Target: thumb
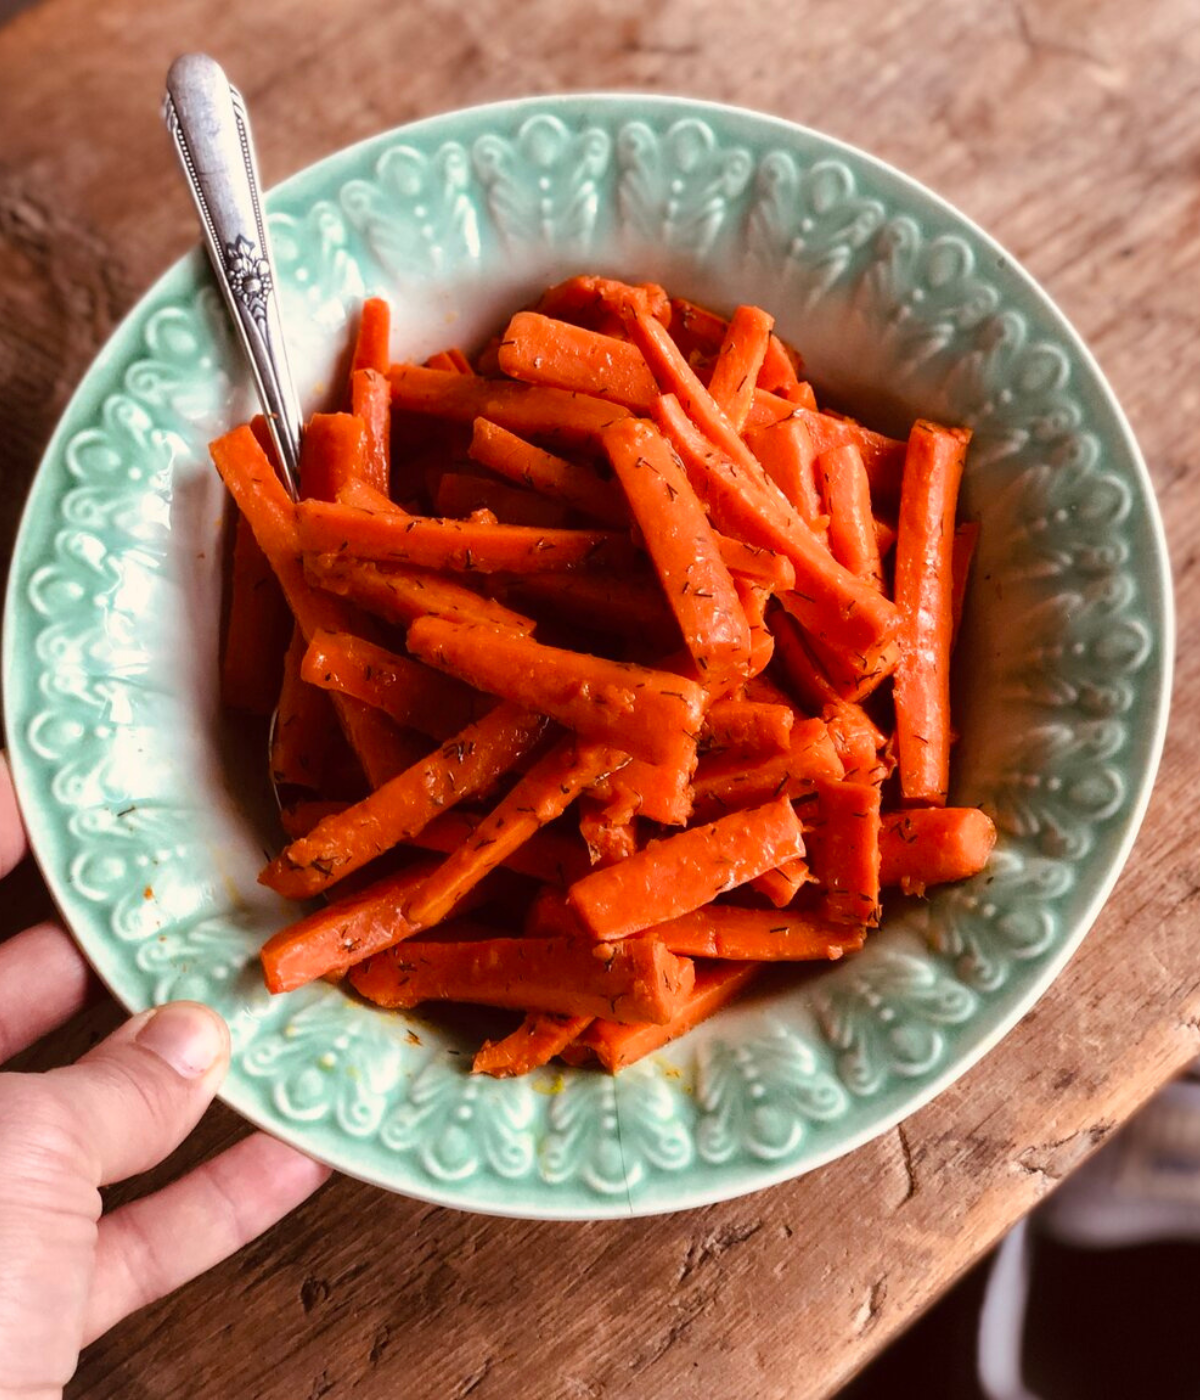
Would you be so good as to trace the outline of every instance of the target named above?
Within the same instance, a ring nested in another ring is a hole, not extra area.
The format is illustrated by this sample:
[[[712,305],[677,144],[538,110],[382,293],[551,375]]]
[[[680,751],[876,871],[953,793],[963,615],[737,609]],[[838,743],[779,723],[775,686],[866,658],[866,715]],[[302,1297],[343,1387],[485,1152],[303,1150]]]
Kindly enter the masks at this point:
[[[230,1037],[224,1021],[211,1009],[196,1002],[175,1002],[134,1017],[75,1064],[49,1072],[43,1079],[74,1139],[90,1179],[101,1186],[139,1174],[164,1159],[189,1134],[212,1099],[229,1065]]]

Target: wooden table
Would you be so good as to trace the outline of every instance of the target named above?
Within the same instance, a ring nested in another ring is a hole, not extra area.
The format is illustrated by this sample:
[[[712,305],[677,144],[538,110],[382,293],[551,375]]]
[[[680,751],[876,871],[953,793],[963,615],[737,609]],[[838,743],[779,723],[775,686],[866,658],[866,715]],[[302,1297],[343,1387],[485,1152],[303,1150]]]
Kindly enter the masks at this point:
[[[1200,619],[1187,579],[1200,551],[1200,421],[1195,352],[1200,261],[1200,34],[1191,0],[851,0],[786,7],[687,0],[484,0],[396,5],[275,0],[240,6],[176,0],[152,8],[123,0],[39,0],[0,29],[0,402],[6,482],[0,532],[9,544],[21,495],[68,393],[120,315],[196,234],[156,115],[164,71],[175,52],[203,46],[224,61],[252,104],[268,181],[382,128],[449,107],[524,93],[579,88],[662,89],[749,105],[813,124],[874,151],[933,186],[997,235],[1042,280],[1097,352],[1134,424],[1159,490],[1181,583],[1180,634],[1186,644]],[[630,1398],[829,1396],[1200,1048],[1200,808],[1192,789],[1200,748],[1197,650],[1183,645],[1176,716],[1156,797],[1127,871],[1085,946],[1037,1008],[979,1067],[899,1129],[811,1176],[737,1202],[672,1217],[615,1224],[553,1225],[484,1219],[417,1204],[342,1179],[245,1253],[92,1346],[69,1393],[89,1397],[447,1397]],[[143,1187],[225,1145],[243,1130],[219,1105],[173,1162]],[[40,1050],[32,1064],[64,1059],[117,1020],[105,1006]],[[13,928],[46,898],[27,873],[3,917]]]

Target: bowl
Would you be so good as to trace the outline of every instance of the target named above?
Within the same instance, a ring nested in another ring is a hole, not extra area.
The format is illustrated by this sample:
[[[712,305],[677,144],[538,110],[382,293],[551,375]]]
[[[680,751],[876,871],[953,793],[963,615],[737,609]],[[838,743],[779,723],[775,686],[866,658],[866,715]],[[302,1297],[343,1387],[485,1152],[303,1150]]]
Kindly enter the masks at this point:
[[[827,400],[901,436],[918,414],[974,428],[961,510],[982,523],[974,580],[957,658],[956,800],[986,807],[1001,835],[984,874],[893,910],[860,955],[748,998],[619,1077],[553,1067],[507,1083],[468,1074],[472,1042],[414,1016],[380,1012],[323,983],[274,999],[262,987],[256,949],[295,911],[255,882],[264,852],[278,846],[261,752],[241,749],[218,713],[216,676],[224,498],[205,445],[254,406],[200,253],[179,262],[142,299],[96,359],[56,430],[30,495],[11,570],[4,641],[4,686],[11,759],[34,850],[65,918],[111,991],[132,1010],[181,996],[206,1000],[229,1020],[235,1049],[223,1098],[255,1123],[352,1175],[444,1205],[513,1216],[595,1218],[678,1210],[762,1188],[831,1160],[900,1121],[967,1069],[1032,1006],[1085,935],[1121,870],[1145,807],[1165,732],[1173,625],[1166,553],[1149,479],[1126,421],[1092,357],[1044,292],[999,246],[941,200],[881,162],[815,132],[750,112],[666,97],[583,96],[534,99],[447,114],[376,137],[308,168],[268,198],[291,355],[308,411],[327,397],[364,296],[385,294],[394,306],[393,354],[417,360],[449,344],[471,345],[551,282],[582,269],[650,281],[720,310],[745,301],[767,306]]]

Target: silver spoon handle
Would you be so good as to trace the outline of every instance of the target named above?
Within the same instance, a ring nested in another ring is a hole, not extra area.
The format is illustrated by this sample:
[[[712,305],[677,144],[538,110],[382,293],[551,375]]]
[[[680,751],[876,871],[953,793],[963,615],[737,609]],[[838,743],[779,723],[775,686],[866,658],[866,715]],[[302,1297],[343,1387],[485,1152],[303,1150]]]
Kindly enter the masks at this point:
[[[298,497],[299,461],[302,418],[287,359],[270,241],[262,209],[256,163],[248,119],[240,94],[232,87],[220,66],[205,54],[187,54],[176,59],[169,70],[163,115],[197,208],[209,257],[254,376],[267,421],[284,470],[284,481],[294,499]]]

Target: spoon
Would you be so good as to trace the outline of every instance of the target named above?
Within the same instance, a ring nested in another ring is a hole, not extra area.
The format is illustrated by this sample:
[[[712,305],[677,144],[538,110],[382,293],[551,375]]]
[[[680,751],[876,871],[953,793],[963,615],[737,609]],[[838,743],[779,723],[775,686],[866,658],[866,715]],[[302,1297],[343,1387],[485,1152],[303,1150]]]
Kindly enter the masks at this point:
[[[303,420],[287,360],[270,239],[264,216],[254,149],[244,102],[216,60],[204,54],[187,54],[176,59],[168,72],[163,114],[200,219],[205,246],[238,338],[252,372],[280,465],[280,477],[294,501],[299,495],[299,455]]]

